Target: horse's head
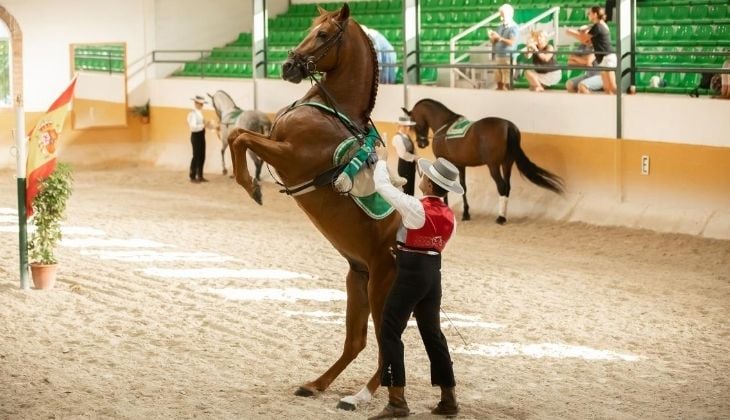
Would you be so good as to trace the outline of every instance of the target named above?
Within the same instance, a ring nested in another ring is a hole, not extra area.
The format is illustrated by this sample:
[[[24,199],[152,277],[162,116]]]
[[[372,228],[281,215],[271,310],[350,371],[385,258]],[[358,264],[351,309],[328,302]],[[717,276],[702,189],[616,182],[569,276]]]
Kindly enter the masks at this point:
[[[416,141],[417,145],[421,148],[426,148],[429,144],[428,132],[430,127],[427,123],[423,114],[417,111],[415,106],[413,110],[409,111],[403,107],[401,109],[415,122],[415,126],[413,128],[416,134]]]
[[[339,53],[342,40],[349,22],[350,12],[349,7],[346,2],[340,10],[332,12],[319,8],[320,16],[315,19],[309,33],[294,50],[289,52],[289,56],[282,66],[282,78],[295,84],[317,71],[323,73],[331,70],[337,66],[339,59]]]

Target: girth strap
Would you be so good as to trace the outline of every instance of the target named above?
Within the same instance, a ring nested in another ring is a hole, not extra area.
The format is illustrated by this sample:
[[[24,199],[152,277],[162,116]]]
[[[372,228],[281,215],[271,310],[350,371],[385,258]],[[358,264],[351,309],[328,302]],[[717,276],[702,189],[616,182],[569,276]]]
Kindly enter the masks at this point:
[[[314,179],[289,187],[284,186],[284,188],[278,192],[282,193],[286,193],[286,194],[294,197],[300,195],[313,191],[317,188],[325,185],[332,184],[334,181],[344,169],[346,165],[342,164],[331,168],[315,177]]]

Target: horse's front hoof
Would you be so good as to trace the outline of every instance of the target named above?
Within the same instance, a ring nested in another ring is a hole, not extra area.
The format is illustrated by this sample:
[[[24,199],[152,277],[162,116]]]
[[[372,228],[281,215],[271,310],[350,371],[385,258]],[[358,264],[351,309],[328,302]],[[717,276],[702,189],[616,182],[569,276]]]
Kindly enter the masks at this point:
[[[228,173],[227,169],[223,169],[222,173],[223,175],[227,175]]]
[[[504,225],[506,222],[506,218],[504,216],[500,216],[496,219],[496,223],[500,225]]]
[[[314,390],[311,389],[303,386],[300,386],[295,392],[296,397],[297,396],[304,397],[310,397],[314,395],[315,394]]]
[[[339,409],[347,411],[355,411],[358,407],[354,404],[340,400],[337,405],[337,409]]]

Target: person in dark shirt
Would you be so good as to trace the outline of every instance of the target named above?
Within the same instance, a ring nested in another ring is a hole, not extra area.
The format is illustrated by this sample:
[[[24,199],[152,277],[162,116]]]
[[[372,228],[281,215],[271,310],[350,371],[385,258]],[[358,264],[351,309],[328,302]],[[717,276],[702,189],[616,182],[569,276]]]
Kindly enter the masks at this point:
[[[587,33],[575,32],[571,34],[583,42],[590,42],[593,47],[595,56],[595,60],[594,67],[612,68],[617,65],[617,57],[611,44],[610,33],[609,27],[605,22],[605,13],[603,8],[599,6],[594,6],[588,10],[588,17],[593,24]],[[593,79],[596,78],[601,81],[604,92],[608,94],[615,94],[617,89],[615,77],[615,70],[602,70],[600,74],[580,81],[577,87],[578,91],[582,93],[588,93],[592,90],[591,87],[596,84]]]

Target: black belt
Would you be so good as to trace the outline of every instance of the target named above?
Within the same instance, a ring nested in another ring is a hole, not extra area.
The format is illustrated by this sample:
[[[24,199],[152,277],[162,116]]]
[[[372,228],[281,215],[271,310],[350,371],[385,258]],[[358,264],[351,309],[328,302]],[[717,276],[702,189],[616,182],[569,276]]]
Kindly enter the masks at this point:
[[[415,249],[403,246],[403,245],[398,244],[397,247],[398,250],[413,253],[417,253],[426,255],[435,256],[440,255],[440,253],[432,250],[419,249]]]

